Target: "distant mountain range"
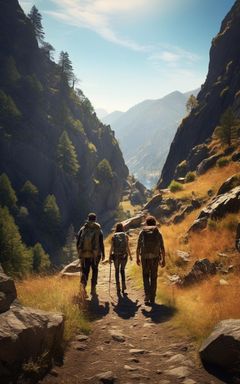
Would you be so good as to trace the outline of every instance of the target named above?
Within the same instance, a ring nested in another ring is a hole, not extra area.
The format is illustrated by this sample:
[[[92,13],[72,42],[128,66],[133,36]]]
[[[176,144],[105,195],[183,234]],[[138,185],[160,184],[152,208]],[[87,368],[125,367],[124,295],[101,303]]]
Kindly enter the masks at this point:
[[[126,162],[130,171],[143,183],[148,187],[152,187],[157,181],[169,150],[169,148],[179,124],[186,113],[186,103],[191,93],[196,95],[200,89],[185,93],[177,91],[171,93],[160,99],[154,100],[146,100],[134,106],[125,112],[115,111],[101,119],[104,124],[110,124],[120,144]]]

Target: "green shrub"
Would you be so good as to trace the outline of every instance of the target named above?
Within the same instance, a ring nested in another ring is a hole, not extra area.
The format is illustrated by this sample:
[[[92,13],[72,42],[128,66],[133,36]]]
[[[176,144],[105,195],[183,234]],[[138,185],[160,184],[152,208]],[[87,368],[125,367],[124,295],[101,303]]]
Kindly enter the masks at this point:
[[[221,168],[227,165],[228,163],[229,165],[229,159],[225,157],[223,157],[217,160],[217,165],[220,169]]]
[[[196,177],[196,173],[194,172],[188,172],[185,178],[185,180],[187,183],[192,182],[194,181]]]
[[[104,181],[111,179],[113,176],[113,172],[110,164],[108,160],[104,159],[97,165],[97,176],[99,180]]]
[[[183,190],[183,185],[180,183],[174,180],[172,180],[169,186],[170,191],[173,193],[175,193],[175,192]]]

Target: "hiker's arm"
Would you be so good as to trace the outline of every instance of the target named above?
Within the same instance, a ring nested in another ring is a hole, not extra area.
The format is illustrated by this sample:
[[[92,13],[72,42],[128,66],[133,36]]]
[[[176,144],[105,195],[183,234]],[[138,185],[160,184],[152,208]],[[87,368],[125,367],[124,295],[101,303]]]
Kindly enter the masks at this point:
[[[141,237],[142,237],[141,232],[138,239],[138,241],[136,253],[136,261],[137,265],[140,265],[140,251]]]
[[[129,239],[127,235],[127,251],[131,261],[133,260],[131,253],[131,251],[129,245]]]
[[[104,244],[103,235],[102,231],[100,231],[99,238],[99,245],[102,258],[102,261],[104,261],[105,257],[105,251]]]
[[[165,267],[165,249],[163,239],[161,235],[161,242],[160,257],[160,263],[161,267]]]

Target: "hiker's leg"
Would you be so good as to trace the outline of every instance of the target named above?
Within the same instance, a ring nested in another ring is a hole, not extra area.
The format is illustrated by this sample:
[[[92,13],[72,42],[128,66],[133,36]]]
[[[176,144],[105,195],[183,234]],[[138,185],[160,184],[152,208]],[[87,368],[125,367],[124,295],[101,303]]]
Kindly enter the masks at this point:
[[[117,293],[120,293],[120,287],[119,274],[119,270],[120,266],[119,259],[116,255],[114,259],[115,273],[115,277],[116,285]]]
[[[90,263],[88,258],[83,258],[85,259],[81,259],[81,267],[82,271],[81,276],[81,283],[83,286],[85,288],[87,284],[89,272],[90,270]]]
[[[98,277],[98,268],[101,257],[101,256],[96,257],[98,258],[92,258],[91,264],[92,270],[91,290],[91,293],[94,294],[96,293],[96,288]]]
[[[150,289],[150,275],[149,264],[149,260],[147,259],[142,259],[142,272],[144,288],[145,296],[145,302],[147,302],[149,301]]]
[[[125,289],[126,290],[125,272],[125,268],[127,263],[127,257],[125,257],[121,259],[121,268],[120,268],[122,283],[122,291],[123,293]]]
[[[158,258],[155,258],[151,260],[151,280],[150,297],[150,301],[153,305],[155,301],[155,299],[157,286],[157,282],[158,266],[159,265]]]

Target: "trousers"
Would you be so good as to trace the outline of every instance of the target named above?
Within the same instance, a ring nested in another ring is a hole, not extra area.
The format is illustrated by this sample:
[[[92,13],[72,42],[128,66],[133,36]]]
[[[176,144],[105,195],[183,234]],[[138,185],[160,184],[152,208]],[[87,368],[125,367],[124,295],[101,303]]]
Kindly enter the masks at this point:
[[[125,274],[125,269],[127,262],[127,256],[115,256],[114,258],[115,276],[116,284],[118,291],[120,288],[120,284],[119,275],[121,272],[122,288],[122,289],[126,289]]]
[[[98,258],[85,258],[81,259],[81,266],[82,270],[81,277],[81,283],[85,288],[87,284],[90,271],[91,268],[92,270],[92,276],[91,283],[92,287],[95,287],[97,285],[98,275],[98,266],[101,259],[101,256],[96,257]]]
[[[141,261],[142,263],[142,272],[144,288],[145,296],[147,299],[154,300],[156,295],[157,283],[158,268],[159,262],[159,258],[157,257],[155,258],[150,259],[144,258],[143,257]]]

